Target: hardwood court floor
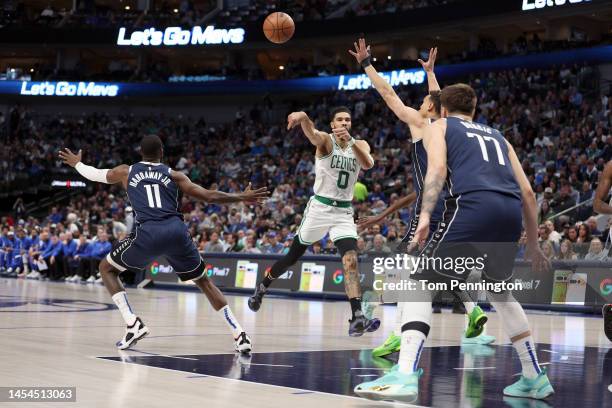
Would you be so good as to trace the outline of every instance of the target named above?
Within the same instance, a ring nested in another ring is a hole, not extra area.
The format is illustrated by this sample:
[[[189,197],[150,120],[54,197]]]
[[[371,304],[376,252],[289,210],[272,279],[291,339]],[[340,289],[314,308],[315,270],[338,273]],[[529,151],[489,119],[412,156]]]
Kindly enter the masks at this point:
[[[351,389],[358,383],[375,377],[394,363],[390,361],[370,358],[369,350],[383,341],[393,326],[395,309],[387,305],[375,312],[384,321],[378,332],[354,339],[347,336],[348,303],[267,297],[257,315],[249,310],[244,296],[228,296],[228,301],[236,316],[253,340],[254,352],[250,359],[233,354],[233,341],[223,321],[212,309],[204,296],[197,293],[156,290],[127,290],[132,307],[151,329],[151,334],[130,351],[118,353],[113,344],[123,335],[124,323],[102,286],[0,279],[0,377],[2,386],[76,386],[77,403],[0,403],[0,406],[107,407],[289,407],[368,407],[402,405],[369,401],[354,397]],[[502,399],[501,388],[516,379],[519,366],[495,313],[489,313],[488,333],[499,339],[494,347],[460,347],[460,337],[464,327],[464,317],[446,312],[434,316],[432,330],[422,362],[426,374],[421,378],[418,406],[449,407],[507,407],[516,408],[577,407],[585,408],[612,406],[612,393],[607,388],[612,382],[612,355],[599,318],[538,312],[528,314],[542,363],[546,363],[558,394],[547,402]]]

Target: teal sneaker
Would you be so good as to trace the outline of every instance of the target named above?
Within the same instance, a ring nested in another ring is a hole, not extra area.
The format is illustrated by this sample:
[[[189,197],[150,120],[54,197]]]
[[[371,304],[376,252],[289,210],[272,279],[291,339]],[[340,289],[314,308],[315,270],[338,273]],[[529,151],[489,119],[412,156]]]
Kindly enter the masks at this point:
[[[372,350],[372,357],[381,357],[386,356],[395,352],[399,352],[401,344],[401,336],[396,335],[392,332],[382,345]]]
[[[367,290],[362,295],[361,308],[364,315],[367,319],[372,320],[374,311],[380,303],[380,298],[375,292]]]
[[[359,396],[375,400],[394,400],[406,402],[414,402],[418,397],[418,385],[419,379],[423,373],[423,369],[419,369],[415,372],[410,374],[403,374],[398,371],[399,366],[395,365],[391,370],[382,377],[370,382],[366,382],[358,385],[354,388],[354,392]]]
[[[475,307],[470,314],[468,314],[469,321],[465,333],[465,338],[473,338],[478,336],[482,334],[485,325],[488,319],[486,315],[479,306],[475,306]]]
[[[482,334],[480,335],[475,337],[469,338],[464,336],[462,339],[462,344],[469,344],[488,345],[495,342],[496,338],[493,336]]]
[[[546,374],[546,370],[544,367],[535,379],[528,379],[521,375],[520,379],[513,384],[505,388],[503,394],[512,397],[516,397],[540,399],[544,399],[554,393],[554,390]]]

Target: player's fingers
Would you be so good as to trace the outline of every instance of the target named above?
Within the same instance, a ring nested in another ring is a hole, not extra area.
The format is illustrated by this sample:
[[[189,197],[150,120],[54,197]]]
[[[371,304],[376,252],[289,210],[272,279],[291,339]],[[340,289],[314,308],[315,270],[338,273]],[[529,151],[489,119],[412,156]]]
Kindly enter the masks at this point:
[[[417,61],[423,66],[425,63],[422,59],[418,59]]]
[[[358,55],[358,54],[351,50],[348,50],[349,54],[350,54],[355,57],[359,56]]]
[[[358,52],[359,52],[359,48],[357,42],[354,42],[355,51]]]

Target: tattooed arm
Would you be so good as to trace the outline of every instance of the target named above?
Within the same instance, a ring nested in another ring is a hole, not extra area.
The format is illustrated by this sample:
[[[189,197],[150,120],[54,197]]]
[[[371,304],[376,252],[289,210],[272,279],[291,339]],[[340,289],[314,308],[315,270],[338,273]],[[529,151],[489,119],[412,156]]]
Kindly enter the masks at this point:
[[[414,238],[414,242],[421,243],[425,241],[429,233],[429,225],[431,215],[439,199],[439,195],[443,188],[446,180],[447,172],[447,156],[445,136],[446,124],[446,120],[439,120],[427,127],[424,133],[423,140],[424,146],[427,152],[427,172],[425,177],[419,222]]]

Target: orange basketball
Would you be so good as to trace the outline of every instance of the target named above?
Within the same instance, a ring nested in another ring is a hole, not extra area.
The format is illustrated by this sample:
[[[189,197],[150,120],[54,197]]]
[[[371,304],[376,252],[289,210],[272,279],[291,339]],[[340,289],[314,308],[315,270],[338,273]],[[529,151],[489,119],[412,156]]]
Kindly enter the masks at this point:
[[[274,43],[279,44],[285,43],[287,41],[292,37],[295,31],[295,25],[293,19],[288,14],[281,12],[274,12],[267,16],[263,24],[263,30],[265,35],[268,40]]]

